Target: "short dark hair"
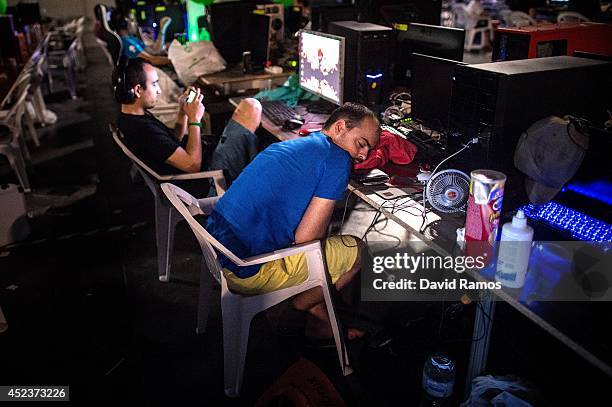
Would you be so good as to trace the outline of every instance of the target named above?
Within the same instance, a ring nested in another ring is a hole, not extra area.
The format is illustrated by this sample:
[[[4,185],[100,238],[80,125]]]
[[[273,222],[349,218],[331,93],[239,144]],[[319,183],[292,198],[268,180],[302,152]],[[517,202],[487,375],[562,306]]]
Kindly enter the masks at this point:
[[[125,69],[125,74],[126,88],[130,89],[139,84],[143,89],[146,89],[146,75],[144,71],[144,65],[151,63],[141,58],[134,58],[128,60]]]
[[[146,60],[139,58],[129,59],[125,56],[121,56],[117,66],[114,70],[112,76],[112,81],[115,92],[115,98],[120,103],[132,103],[131,98],[127,96],[130,89],[139,84],[144,89],[146,89],[146,75],[143,68],[145,64],[150,64]],[[125,83],[121,82],[125,79]]]
[[[335,122],[342,119],[345,120],[347,129],[351,129],[355,127],[364,119],[369,117],[378,123],[378,119],[375,113],[365,106],[355,103],[345,103],[344,105],[334,110],[323,126],[323,130],[328,130]]]

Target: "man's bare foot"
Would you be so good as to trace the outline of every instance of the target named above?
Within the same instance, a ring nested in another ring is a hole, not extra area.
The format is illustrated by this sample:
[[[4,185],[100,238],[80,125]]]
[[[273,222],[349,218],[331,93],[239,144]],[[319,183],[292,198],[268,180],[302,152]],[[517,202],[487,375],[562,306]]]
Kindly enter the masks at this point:
[[[333,332],[329,320],[322,320],[311,314],[308,314],[306,322],[305,331],[306,336],[317,339],[331,339],[333,336]],[[357,340],[365,335],[365,332],[360,330],[356,328],[348,328],[347,337],[349,341]]]

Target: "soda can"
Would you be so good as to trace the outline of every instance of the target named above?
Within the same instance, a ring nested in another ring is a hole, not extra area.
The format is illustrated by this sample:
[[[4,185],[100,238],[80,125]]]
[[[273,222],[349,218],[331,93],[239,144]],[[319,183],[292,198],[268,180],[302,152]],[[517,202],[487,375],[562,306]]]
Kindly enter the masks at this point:
[[[474,241],[488,242],[492,246],[496,239],[503,198],[506,175],[498,171],[490,170],[473,170],[471,174],[468,203],[465,228],[465,242]]]

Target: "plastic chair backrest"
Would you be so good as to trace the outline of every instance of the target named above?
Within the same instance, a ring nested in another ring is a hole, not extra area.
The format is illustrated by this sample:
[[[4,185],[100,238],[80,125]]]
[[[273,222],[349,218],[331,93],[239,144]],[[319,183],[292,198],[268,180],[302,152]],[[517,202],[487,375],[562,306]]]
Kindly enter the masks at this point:
[[[175,208],[185,219],[194,233],[200,245],[208,267],[219,283],[222,274],[218,256],[215,249],[219,251],[235,264],[239,266],[244,265],[245,262],[228,249],[210,234],[194,217],[196,215],[210,215],[218,198],[208,198],[199,201],[190,194],[179,187],[170,183],[162,183],[161,188],[165,195]],[[202,204],[203,202],[209,203],[205,208]]]
[[[129,159],[136,164],[138,169],[151,189],[155,189],[155,182],[178,180],[195,179],[200,179],[207,178],[213,180],[215,189],[218,196],[220,196],[224,194],[226,190],[226,182],[222,170],[213,170],[199,173],[193,174],[160,175],[139,159],[136,155],[131,152],[123,142],[123,136],[117,127],[111,124],[109,127],[115,142]],[[196,177],[189,177],[189,175],[193,175]]]
[[[466,5],[461,3],[457,3],[452,5],[452,10],[454,18],[454,26],[460,28],[465,28],[467,24],[467,14]]]
[[[27,96],[30,85],[28,84],[22,88],[18,96],[16,101],[7,114],[3,119],[2,124],[8,126],[12,131],[12,135],[11,140],[15,139],[21,134],[22,122],[22,118],[25,112],[25,100]]]
[[[512,13],[512,10],[508,9],[504,9],[499,11],[499,15],[505,26],[511,26],[511,23],[509,18]]]
[[[585,16],[577,12],[570,11],[566,11],[564,12],[560,12],[557,17],[557,22],[590,22],[591,20]]]
[[[537,23],[531,16],[524,12],[520,11],[513,11],[508,17],[510,22],[512,26],[519,27],[530,25],[536,25]]]
[[[122,141],[123,137],[118,129],[117,130],[114,126],[110,126],[111,131],[115,142],[119,146],[126,156],[141,168],[152,177],[159,181],[161,181],[165,178],[159,174],[152,169],[148,166],[132,153]]]
[[[103,4],[99,4],[94,7],[95,14],[102,26],[103,29],[101,33],[102,40],[106,42],[109,51],[113,59],[115,65],[116,65],[122,52],[122,43],[121,39],[117,33],[110,28],[108,21],[106,17],[107,13],[107,7]]]

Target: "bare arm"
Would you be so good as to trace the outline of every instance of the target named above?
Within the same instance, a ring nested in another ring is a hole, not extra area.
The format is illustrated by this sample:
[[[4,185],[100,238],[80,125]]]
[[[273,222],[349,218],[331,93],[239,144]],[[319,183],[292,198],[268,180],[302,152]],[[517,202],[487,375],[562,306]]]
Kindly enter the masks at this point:
[[[201,142],[200,127],[192,125],[188,127],[189,136],[185,149],[178,147],[175,151],[166,161],[168,164],[185,172],[192,173],[197,172],[201,170],[202,156],[202,149]],[[184,108],[188,122],[200,122],[204,112],[204,107],[201,102],[203,96],[197,88],[195,98],[191,103],[187,103]]]
[[[295,232],[295,243],[298,244],[308,242],[314,240],[318,240],[323,239],[326,235],[327,229],[334,209],[335,201],[333,200],[316,197],[313,197],[308,206]]]
[[[182,95],[179,97],[178,101],[180,106],[177,115],[176,123],[174,128],[175,134],[176,139],[180,142],[188,131],[187,126],[189,121],[185,109],[187,97],[191,90],[196,91],[196,88],[190,86],[186,88]]]
[[[153,65],[159,66],[160,65],[166,65],[171,63],[171,62],[168,57],[162,56],[158,56],[152,55],[149,53],[145,51],[141,51],[138,55],[138,57],[144,59]]]
[[[202,153],[201,145],[200,128],[196,126],[189,126],[189,135],[188,142],[185,148],[179,147],[174,152],[166,161],[166,163],[184,172],[191,173],[199,172],[201,169],[201,161]]]
[[[174,130],[175,132],[175,136],[179,142],[183,139],[184,135],[187,134],[188,128],[187,130],[188,120],[187,116],[183,111],[181,107],[178,112],[175,126]]]

